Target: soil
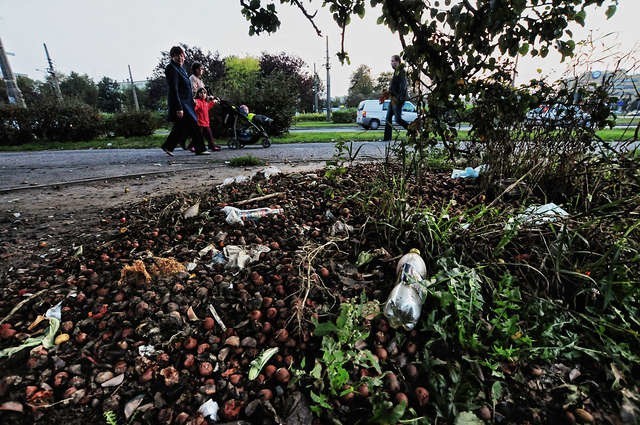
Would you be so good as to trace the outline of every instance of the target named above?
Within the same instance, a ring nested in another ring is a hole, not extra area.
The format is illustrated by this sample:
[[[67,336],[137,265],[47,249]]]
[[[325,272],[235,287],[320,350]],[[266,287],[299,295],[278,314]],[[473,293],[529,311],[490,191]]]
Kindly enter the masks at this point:
[[[392,210],[404,215],[406,203],[418,204],[415,198],[396,203],[387,198],[399,170],[378,164],[357,165],[335,179],[311,171],[318,165],[280,168],[289,173],[266,178],[258,174],[248,182],[219,186],[225,177],[252,173],[256,168],[222,174],[200,171],[159,177],[106,182],[2,194],[0,265],[0,352],[47,333],[49,321],[38,323],[39,315],[61,302],[61,320],[55,343],[28,348],[0,359],[0,424],[45,423],[209,424],[200,410],[205,403],[219,405],[218,422],[264,424],[366,423],[377,405],[380,413],[394,418],[397,409],[434,420],[441,415],[441,394],[436,393],[423,349],[436,333],[423,329],[393,329],[379,310],[395,283],[397,260],[408,248],[418,246],[416,232],[398,233],[389,241],[385,226],[370,226],[373,217]],[[546,397],[551,387],[558,387],[570,369],[526,374],[540,390],[533,393],[515,379],[494,411],[478,410],[475,415],[501,417],[504,423],[560,423],[557,416],[565,414],[560,404]],[[419,184],[410,181],[411,195],[430,205],[449,205],[452,217],[486,200],[477,183],[449,179],[449,173],[431,172]],[[368,329],[356,343],[338,345],[338,352],[369,352],[348,362],[323,357],[328,351],[313,322],[334,322],[346,300],[361,300],[364,296],[372,310],[357,316]],[[229,205],[249,209],[269,206],[279,211],[239,224],[228,223],[220,208]],[[243,268],[232,266],[232,247],[259,254]],[[344,379],[330,400],[313,400],[315,390],[329,392],[327,379]],[[430,348],[438,358],[463,360],[458,353],[442,344]],[[251,379],[252,364],[269,348],[279,349]],[[353,393],[343,385],[371,376],[372,392],[361,386]],[[359,268],[353,265],[362,251],[374,253],[370,262]],[[491,381],[483,381],[473,392],[489,391]],[[511,375],[518,365],[505,364],[504,374]],[[330,375],[327,368],[339,365],[343,370]],[[321,410],[321,419],[313,417],[311,407]],[[321,383],[317,367],[326,367]],[[358,198],[360,187],[371,189]],[[437,258],[427,259],[429,269]]]
[[[222,168],[180,171],[173,173],[148,175],[133,178],[111,179],[101,181],[78,183],[51,187],[19,190],[0,194],[0,268],[21,267],[28,263],[32,255],[41,255],[43,250],[56,251],[72,242],[100,232],[102,219],[105,212],[112,209],[125,208],[129,204],[170,194],[195,193],[208,190],[220,184],[227,178],[242,175],[250,176],[265,167],[248,167],[244,168]],[[324,167],[324,162],[293,165],[285,164],[271,164],[285,173],[311,171]]]

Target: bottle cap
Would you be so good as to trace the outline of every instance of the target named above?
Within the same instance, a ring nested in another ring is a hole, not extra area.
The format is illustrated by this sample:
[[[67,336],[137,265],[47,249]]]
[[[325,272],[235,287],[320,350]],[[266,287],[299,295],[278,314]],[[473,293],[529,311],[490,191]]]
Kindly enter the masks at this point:
[[[420,251],[417,248],[413,248],[409,250],[409,253],[412,253],[416,254],[421,255]]]

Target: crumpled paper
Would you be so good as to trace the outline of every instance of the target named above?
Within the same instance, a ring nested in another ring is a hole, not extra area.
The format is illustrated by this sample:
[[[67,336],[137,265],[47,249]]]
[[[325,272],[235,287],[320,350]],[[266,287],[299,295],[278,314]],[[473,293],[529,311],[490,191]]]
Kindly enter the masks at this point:
[[[229,268],[234,268],[243,269],[251,262],[255,262],[259,260],[260,254],[268,252],[271,250],[268,246],[262,245],[251,245],[243,247],[234,245],[229,245],[224,247],[223,252],[228,260],[226,267]]]

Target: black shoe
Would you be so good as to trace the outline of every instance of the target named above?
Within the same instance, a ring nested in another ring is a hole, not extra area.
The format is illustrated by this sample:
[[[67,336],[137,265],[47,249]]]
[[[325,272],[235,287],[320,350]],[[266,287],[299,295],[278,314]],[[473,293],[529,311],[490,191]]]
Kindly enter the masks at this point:
[[[162,149],[168,156],[173,157],[174,155],[171,151],[164,147],[162,147]]]

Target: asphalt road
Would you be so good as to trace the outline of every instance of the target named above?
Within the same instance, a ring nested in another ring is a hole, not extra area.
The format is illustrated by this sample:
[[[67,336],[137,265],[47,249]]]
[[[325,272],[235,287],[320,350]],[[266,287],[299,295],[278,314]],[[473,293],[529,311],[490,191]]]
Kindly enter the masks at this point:
[[[250,145],[240,150],[225,148],[208,156],[197,156],[190,152],[176,149],[174,157],[169,157],[160,149],[73,150],[0,153],[0,191],[64,184],[75,181],[111,178],[130,175],[137,176],[145,174],[168,173],[188,169],[211,167],[227,167],[225,162],[235,157],[250,155],[263,159],[271,163],[296,163],[325,161],[331,159],[335,152],[334,143],[307,143],[301,144],[274,145],[266,149],[259,145]],[[384,157],[387,143],[381,142],[357,142],[353,146],[363,145],[357,159],[379,159]]]

